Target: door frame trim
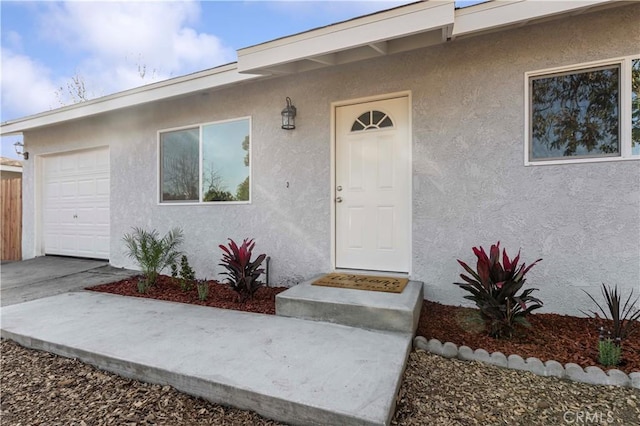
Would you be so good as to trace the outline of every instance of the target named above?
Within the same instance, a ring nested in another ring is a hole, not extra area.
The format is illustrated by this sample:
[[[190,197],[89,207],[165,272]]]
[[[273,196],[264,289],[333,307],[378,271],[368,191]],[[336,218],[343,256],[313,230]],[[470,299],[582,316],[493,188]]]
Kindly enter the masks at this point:
[[[408,90],[352,99],[332,102],[330,106],[330,185],[329,192],[330,214],[330,255],[331,263],[330,267],[332,271],[336,271],[336,262],[337,258],[336,247],[336,210],[334,201],[336,196],[336,145],[337,141],[336,134],[336,121],[337,109],[340,107],[371,102],[389,100],[397,98],[407,98],[407,113],[409,148],[408,156],[409,168],[408,190],[409,210],[408,237],[408,242],[409,269],[408,274],[411,278],[413,267],[413,235],[412,231],[413,219],[413,155],[412,92]],[[348,270],[351,272],[356,272],[359,270]]]

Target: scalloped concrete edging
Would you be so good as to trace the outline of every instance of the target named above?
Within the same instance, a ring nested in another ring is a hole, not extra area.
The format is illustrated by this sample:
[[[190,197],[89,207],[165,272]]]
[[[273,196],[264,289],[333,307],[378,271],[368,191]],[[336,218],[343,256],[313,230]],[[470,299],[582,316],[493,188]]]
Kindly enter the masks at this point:
[[[606,372],[595,366],[590,366],[585,368],[573,363],[563,365],[557,361],[549,360],[544,363],[536,357],[530,357],[525,360],[519,355],[506,355],[500,352],[494,352],[490,354],[484,349],[473,350],[467,346],[458,347],[450,342],[441,343],[438,339],[428,340],[420,335],[414,338],[414,347],[448,358],[456,358],[467,361],[478,361],[505,368],[528,371],[541,376],[555,377],[595,385],[610,385],[635,388],[640,389],[640,372],[633,372],[628,375],[617,369],[611,369]]]

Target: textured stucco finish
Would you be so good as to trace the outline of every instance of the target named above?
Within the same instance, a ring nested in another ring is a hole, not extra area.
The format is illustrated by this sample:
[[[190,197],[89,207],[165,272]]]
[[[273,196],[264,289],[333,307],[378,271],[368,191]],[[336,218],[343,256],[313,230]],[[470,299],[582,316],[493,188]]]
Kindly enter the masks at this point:
[[[412,279],[425,281],[425,298],[452,304],[464,303],[463,292],[453,284],[461,270],[454,259],[474,260],[470,247],[499,241],[513,254],[522,247],[523,260],[545,259],[530,272],[529,284],[539,289],[547,311],[575,314],[591,306],[581,289],[596,294],[602,281],[638,291],[640,279],[640,161],[524,167],[523,162],[524,72],[639,53],[640,39],[640,4],[620,8],[456,41],[426,49],[294,75],[176,99],[27,133],[24,139],[34,161],[24,161],[24,227],[23,252],[26,258],[41,254],[36,238],[35,169],[40,154],[109,145],[111,158],[111,263],[115,266],[134,267],[125,256],[121,236],[134,225],[166,231],[175,225],[185,228],[185,250],[199,276],[213,277],[220,270],[218,245],[228,238],[255,237],[258,251],[271,255],[271,281],[291,285],[331,268],[330,122],[332,102],[402,91],[412,91],[413,180],[413,240]],[[175,206],[157,204],[157,130],[245,116],[252,116],[252,203],[248,205],[217,205]],[[296,131],[286,132],[278,127],[285,96],[291,96],[298,110]]]

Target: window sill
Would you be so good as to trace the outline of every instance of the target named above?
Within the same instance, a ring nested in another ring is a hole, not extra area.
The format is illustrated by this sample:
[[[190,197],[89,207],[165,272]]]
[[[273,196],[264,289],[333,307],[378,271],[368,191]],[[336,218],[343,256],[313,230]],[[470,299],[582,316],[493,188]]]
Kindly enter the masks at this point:
[[[587,158],[579,158],[563,160],[549,160],[531,161],[525,160],[524,164],[526,167],[531,166],[562,165],[581,163],[592,163],[609,162],[632,161],[636,161],[640,160],[640,156],[633,156],[631,157],[609,157]]]

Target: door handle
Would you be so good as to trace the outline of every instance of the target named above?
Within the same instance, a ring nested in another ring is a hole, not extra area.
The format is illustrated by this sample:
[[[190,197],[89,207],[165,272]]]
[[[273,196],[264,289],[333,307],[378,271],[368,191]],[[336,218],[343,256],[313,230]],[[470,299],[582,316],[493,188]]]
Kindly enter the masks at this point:
[[[342,197],[337,197],[336,200],[337,203],[341,203],[343,201]]]

